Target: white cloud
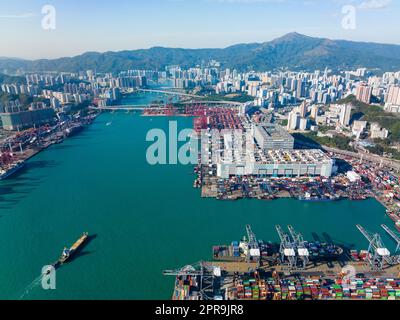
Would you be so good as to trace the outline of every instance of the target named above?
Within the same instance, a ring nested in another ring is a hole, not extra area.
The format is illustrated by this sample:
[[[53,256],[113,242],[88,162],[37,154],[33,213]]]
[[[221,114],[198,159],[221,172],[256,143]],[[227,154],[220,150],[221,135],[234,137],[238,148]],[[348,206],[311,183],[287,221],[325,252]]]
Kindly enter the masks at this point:
[[[392,0],[365,0],[367,1],[363,1],[359,6],[358,5],[359,9],[371,10],[378,9],[382,9],[387,7],[391,4]]]

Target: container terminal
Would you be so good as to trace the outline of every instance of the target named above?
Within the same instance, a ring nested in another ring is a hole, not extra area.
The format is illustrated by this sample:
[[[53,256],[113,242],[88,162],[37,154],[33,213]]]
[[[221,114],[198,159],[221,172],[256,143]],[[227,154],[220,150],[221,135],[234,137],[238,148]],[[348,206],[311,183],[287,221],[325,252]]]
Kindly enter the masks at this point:
[[[272,200],[282,198],[293,198],[301,201],[314,202],[337,201],[343,199],[358,201],[374,198],[386,207],[388,216],[394,221],[396,229],[400,231],[400,185],[397,173],[383,161],[377,165],[368,158],[351,157],[350,153],[327,151],[323,148],[311,149],[299,145],[289,133],[273,123],[272,116],[258,112],[251,113],[246,104],[225,101],[213,102],[188,100],[183,103],[174,103],[170,100],[164,105],[151,105],[141,110],[143,116],[193,116],[193,128],[199,137],[206,132],[207,143],[199,156],[199,164],[194,168],[195,176],[193,187],[201,190],[201,197],[223,200],[237,200],[247,198],[263,200]],[[211,130],[241,130],[245,133],[251,133],[254,139],[256,152],[250,155],[234,154],[234,158],[216,163],[210,150],[219,150],[234,142],[234,137],[223,137],[216,142],[212,140]],[[243,166],[241,162],[255,163],[256,165]]]
[[[194,127],[202,141],[198,165],[194,168],[195,177],[193,186],[201,190],[201,197],[222,200],[256,199],[263,200],[272,200],[282,198],[293,198],[301,201],[312,202],[336,201],[344,199],[359,201],[374,198],[386,207],[387,213],[394,222],[396,230],[400,231],[400,186],[398,174],[382,162],[378,165],[368,159],[352,157],[346,153],[327,151],[323,149],[308,149],[298,145],[293,137],[278,125],[271,123],[272,119],[263,117],[257,113],[251,115],[242,107],[207,108],[201,105],[194,105],[190,110],[190,114],[195,116]],[[213,129],[242,130],[243,134],[239,137],[232,133],[223,133],[217,138],[213,136]],[[248,134],[253,144],[249,151],[244,145],[240,148],[232,148],[246,141]]]
[[[280,240],[278,244],[258,240],[248,224],[246,230],[247,235],[240,241],[233,241],[230,245],[216,246],[212,248],[212,261],[204,261],[176,270],[163,271],[165,276],[176,276],[172,300],[400,300],[400,234],[382,224],[382,231],[387,233],[396,244],[396,250],[393,254],[386,248],[379,233],[373,234],[366,230],[360,225],[355,226],[365,238],[368,248],[359,252],[341,247],[332,243],[312,242],[304,240],[302,234],[296,231],[293,226],[287,226],[287,231],[279,225],[275,227]]]
[[[37,128],[32,128],[18,132],[14,135],[7,138],[0,142],[0,180],[7,179],[24,168],[25,162],[47,148],[55,144],[59,144],[65,139],[78,133],[82,130],[94,120],[97,115],[93,113],[85,116],[78,115],[67,121],[60,121],[53,125],[46,124]]]

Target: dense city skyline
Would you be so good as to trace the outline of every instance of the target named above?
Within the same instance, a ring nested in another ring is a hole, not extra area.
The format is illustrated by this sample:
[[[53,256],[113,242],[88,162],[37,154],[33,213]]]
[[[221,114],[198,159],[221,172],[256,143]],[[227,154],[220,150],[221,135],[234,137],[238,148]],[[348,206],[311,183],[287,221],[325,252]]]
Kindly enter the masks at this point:
[[[11,31],[5,33],[0,50],[0,57],[15,57],[27,59],[52,58],[78,55],[88,51],[116,51],[146,48],[157,46],[191,48],[220,48],[240,43],[264,42],[294,31],[316,37],[361,41],[400,44],[400,40],[393,25],[399,12],[399,3],[388,0],[343,0],[315,1],[265,0],[183,0],[119,1],[118,7],[113,3],[87,1],[83,3],[74,0],[67,3],[55,0],[50,3],[35,1],[18,1],[4,4],[0,13],[0,28]],[[55,30],[42,30],[42,7],[51,4],[56,10],[56,19]],[[352,6],[355,10],[356,23],[354,29],[347,29],[342,26],[343,10],[346,6]]]

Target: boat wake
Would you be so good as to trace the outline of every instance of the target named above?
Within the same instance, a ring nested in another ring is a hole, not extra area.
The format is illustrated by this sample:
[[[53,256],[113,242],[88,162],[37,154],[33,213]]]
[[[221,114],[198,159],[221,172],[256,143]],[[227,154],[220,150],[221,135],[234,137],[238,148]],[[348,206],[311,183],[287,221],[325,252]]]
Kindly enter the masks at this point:
[[[43,275],[41,275],[35,279],[24,289],[23,293],[19,298],[18,300],[22,300],[35,288],[40,286],[43,278]]]

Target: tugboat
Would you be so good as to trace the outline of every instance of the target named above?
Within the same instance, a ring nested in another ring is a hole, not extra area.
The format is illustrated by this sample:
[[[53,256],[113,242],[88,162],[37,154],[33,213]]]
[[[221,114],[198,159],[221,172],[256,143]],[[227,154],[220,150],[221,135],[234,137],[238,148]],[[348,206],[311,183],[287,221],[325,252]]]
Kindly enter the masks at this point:
[[[54,266],[51,266],[47,267],[48,268],[44,271],[44,275],[50,275],[48,274],[52,273]]]

